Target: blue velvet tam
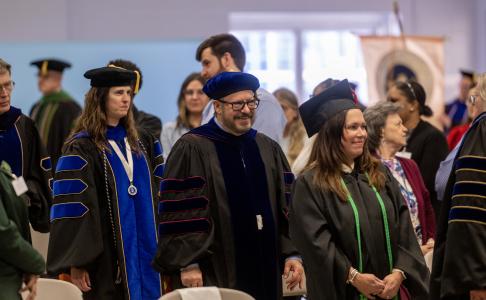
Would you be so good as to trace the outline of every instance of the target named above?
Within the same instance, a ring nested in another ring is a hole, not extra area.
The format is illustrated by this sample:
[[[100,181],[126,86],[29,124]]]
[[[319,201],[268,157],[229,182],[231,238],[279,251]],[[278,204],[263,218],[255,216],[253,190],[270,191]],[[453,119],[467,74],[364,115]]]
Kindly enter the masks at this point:
[[[231,94],[242,91],[250,90],[256,93],[256,90],[260,87],[259,80],[254,76],[250,74],[241,72],[222,72],[207,81],[203,88],[204,93],[210,98],[216,100],[221,99]]]
[[[91,80],[91,87],[103,87],[126,86],[131,86],[136,79],[136,73],[122,68],[111,66],[88,70],[84,75],[84,77]]]
[[[319,132],[324,123],[335,115],[342,111],[357,108],[359,108],[356,102],[350,86],[348,80],[344,79],[333,86],[316,95],[302,104],[299,108],[300,115],[304,124],[304,126],[309,137],[310,137]]]

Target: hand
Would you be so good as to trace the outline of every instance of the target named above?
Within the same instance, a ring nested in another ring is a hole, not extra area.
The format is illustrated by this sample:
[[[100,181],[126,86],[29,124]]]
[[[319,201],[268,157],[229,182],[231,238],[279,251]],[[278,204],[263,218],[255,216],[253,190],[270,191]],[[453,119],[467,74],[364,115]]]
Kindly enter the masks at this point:
[[[194,267],[190,267],[181,271],[181,280],[182,284],[186,287],[202,287],[203,285],[202,273],[198,265]]]
[[[382,292],[377,295],[381,298],[386,299],[391,299],[396,296],[399,291],[400,286],[403,280],[403,275],[399,272],[393,272],[385,277],[383,280],[385,287]]]
[[[470,300],[486,300],[486,290],[473,290],[471,291],[470,292]]]
[[[433,250],[434,249],[434,245],[433,243],[431,244],[427,243],[427,244],[420,246],[422,252],[424,256],[429,252]]]
[[[358,273],[356,276],[352,283],[352,284],[358,291],[364,295],[369,299],[375,299],[374,295],[379,295],[385,287],[385,283],[374,275],[373,274],[363,273],[364,274]]]
[[[20,291],[20,292],[29,291],[28,297],[24,299],[26,300],[34,300],[36,296],[37,286],[37,281],[39,277],[38,275],[29,274],[25,274],[23,280],[25,284],[25,285]]]
[[[296,259],[287,259],[285,263],[284,273],[283,275],[286,280],[285,283],[286,283],[289,290],[293,290],[297,285],[298,284],[300,289],[301,287],[302,289],[302,283],[303,279],[304,269],[300,260]]]
[[[71,267],[71,271],[70,272],[72,283],[76,285],[82,292],[89,292],[91,289],[91,285],[90,281],[89,274],[85,269],[81,268]]]

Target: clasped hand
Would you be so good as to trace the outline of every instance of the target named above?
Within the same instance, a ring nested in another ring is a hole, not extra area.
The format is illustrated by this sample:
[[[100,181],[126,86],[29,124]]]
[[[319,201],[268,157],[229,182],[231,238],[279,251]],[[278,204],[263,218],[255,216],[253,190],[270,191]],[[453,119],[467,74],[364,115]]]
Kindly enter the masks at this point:
[[[374,275],[365,273],[363,274],[358,274],[352,283],[354,287],[366,297],[369,299],[375,299],[375,295],[383,299],[391,299],[396,296],[398,292],[403,279],[402,275],[398,272],[393,272],[385,277],[382,281]]]
[[[302,288],[304,269],[300,260],[296,259],[287,259],[286,263],[285,261],[284,273],[283,275],[286,280],[285,283],[286,283],[289,290],[293,290],[297,285],[301,288]]]

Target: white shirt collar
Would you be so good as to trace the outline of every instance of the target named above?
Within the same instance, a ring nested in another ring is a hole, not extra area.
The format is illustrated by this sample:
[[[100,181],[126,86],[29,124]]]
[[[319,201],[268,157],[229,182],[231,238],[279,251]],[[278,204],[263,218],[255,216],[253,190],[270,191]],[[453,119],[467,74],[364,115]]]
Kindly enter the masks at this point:
[[[354,168],[354,164],[353,162],[352,166],[347,166],[349,165],[343,164],[342,163],[341,168],[344,173],[352,173],[352,172]]]

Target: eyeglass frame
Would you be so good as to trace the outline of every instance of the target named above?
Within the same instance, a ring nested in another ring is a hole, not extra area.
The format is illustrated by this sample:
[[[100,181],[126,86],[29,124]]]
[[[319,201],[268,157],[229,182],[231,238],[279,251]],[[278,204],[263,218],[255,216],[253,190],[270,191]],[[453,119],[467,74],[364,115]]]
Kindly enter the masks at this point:
[[[15,83],[12,79],[10,82],[0,85],[0,91],[6,90],[4,91],[9,92],[10,92],[14,89],[15,85]]]
[[[230,104],[233,111],[241,111],[247,105],[250,110],[254,110],[258,108],[260,101],[261,100],[256,97],[254,97],[254,98],[250,100],[246,100],[233,102],[229,102],[222,99],[216,99],[216,101],[219,101],[225,104]],[[243,106],[239,109],[235,109],[234,106],[235,104],[239,104]],[[255,103],[255,107],[253,108],[250,107],[249,103],[250,103],[253,102]]]

